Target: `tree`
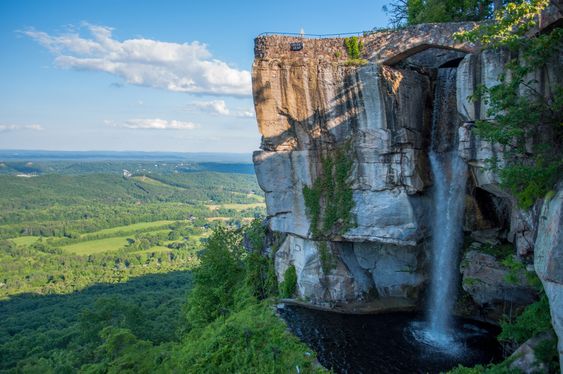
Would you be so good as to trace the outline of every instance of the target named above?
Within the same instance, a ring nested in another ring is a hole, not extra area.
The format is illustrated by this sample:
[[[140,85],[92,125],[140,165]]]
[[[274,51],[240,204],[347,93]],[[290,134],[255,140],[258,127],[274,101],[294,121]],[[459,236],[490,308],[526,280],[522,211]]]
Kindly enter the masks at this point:
[[[477,21],[487,19],[491,17],[494,1],[495,7],[502,7],[502,0],[395,0],[390,4],[384,6],[383,9],[389,16],[389,25],[396,27],[425,23],[454,22],[463,21]]]
[[[194,287],[189,296],[188,301],[187,319],[192,326],[200,327],[231,311],[235,303],[235,299],[233,291],[244,275],[244,269],[242,261],[243,254],[242,243],[242,235],[239,230],[229,230],[218,226],[208,240],[206,248],[202,254],[200,266],[194,272]]]
[[[550,0],[533,0],[509,3],[503,10],[495,12],[494,22],[482,24],[470,31],[455,35],[459,39],[482,44],[485,48],[506,49],[512,57],[505,67],[505,71],[499,77],[500,84],[491,87],[479,86],[472,98],[483,100],[488,106],[487,119],[476,121],[476,132],[482,138],[504,146],[504,164],[500,164],[496,159],[491,160],[491,167],[498,170],[502,185],[515,195],[521,207],[528,208],[552,189],[562,176],[563,164],[561,157],[563,134],[563,88],[554,79],[550,80],[551,92],[543,92],[539,80],[534,77],[536,72],[548,69],[550,64],[559,64],[558,58],[563,50],[563,32],[560,28],[531,37],[530,33],[537,24],[541,11],[548,6]]]

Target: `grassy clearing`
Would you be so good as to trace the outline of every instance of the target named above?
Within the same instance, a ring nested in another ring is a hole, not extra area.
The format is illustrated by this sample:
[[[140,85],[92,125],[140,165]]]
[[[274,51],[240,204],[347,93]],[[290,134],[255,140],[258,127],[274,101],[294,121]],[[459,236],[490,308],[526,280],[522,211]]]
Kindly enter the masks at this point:
[[[131,179],[150,185],[155,186],[172,188],[177,189],[182,189],[162,182],[158,180],[145,176],[136,176],[131,178]]]
[[[210,210],[227,209],[232,209],[238,211],[240,211],[251,208],[265,208],[265,203],[261,202],[244,204],[236,203],[230,203],[218,205],[207,205],[207,206]]]
[[[138,231],[153,228],[161,228],[177,221],[169,220],[161,220],[159,221],[148,222],[144,222],[123,226],[119,226],[94,232],[81,235],[81,239],[87,239],[94,236],[101,235],[107,235],[117,233],[134,233]]]
[[[105,252],[118,250],[126,245],[128,236],[123,236],[119,237],[115,237],[103,239],[93,240],[77,243],[62,247],[63,250],[72,253],[80,255],[88,255]]]
[[[148,249],[132,252],[132,254],[136,254],[155,253],[162,253],[173,252],[174,250],[164,246],[155,246]]]
[[[41,237],[37,236],[24,236],[20,237],[14,238],[9,239],[17,245],[29,245],[34,243]]]

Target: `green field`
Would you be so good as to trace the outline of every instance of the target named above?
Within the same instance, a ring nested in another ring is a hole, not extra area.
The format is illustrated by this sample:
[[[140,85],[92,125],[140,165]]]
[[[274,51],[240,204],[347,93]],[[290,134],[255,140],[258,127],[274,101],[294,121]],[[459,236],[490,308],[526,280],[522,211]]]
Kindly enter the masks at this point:
[[[90,237],[94,237],[100,235],[109,235],[117,233],[121,234],[130,233],[134,233],[143,230],[154,228],[162,228],[177,221],[169,220],[159,220],[161,221],[145,222],[137,223],[129,225],[113,227],[114,228],[100,230],[95,232],[81,235],[81,239],[82,238],[86,239]]]
[[[37,236],[24,236],[20,237],[14,238],[9,239],[17,245],[29,245],[34,243],[41,237]]]
[[[61,247],[64,251],[80,255],[88,255],[105,252],[118,250],[128,244],[127,236],[123,236],[119,237],[114,237],[102,239],[86,241]]]
[[[255,208],[265,208],[265,203],[263,202],[258,202],[256,203],[250,203],[246,204],[236,203],[232,203],[220,204],[222,205],[215,204],[207,205],[211,210],[224,209],[232,209],[237,211],[241,211],[246,209]]]
[[[136,176],[131,178],[131,179],[136,180],[149,185],[161,187],[176,188],[178,188],[170,185],[169,185],[155,179],[145,176]]]
[[[164,253],[173,251],[173,250],[167,247],[163,246],[155,246],[148,249],[132,252],[130,253],[134,254],[138,254],[157,253]]]

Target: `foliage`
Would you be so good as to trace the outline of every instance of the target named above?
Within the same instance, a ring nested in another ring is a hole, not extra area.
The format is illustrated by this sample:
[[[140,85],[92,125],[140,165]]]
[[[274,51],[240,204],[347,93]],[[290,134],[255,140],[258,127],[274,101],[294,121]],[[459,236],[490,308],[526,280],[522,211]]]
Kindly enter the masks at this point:
[[[548,301],[544,293],[537,302],[531,304],[512,322],[505,319],[505,320],[501,322],[502,331],[498,338],[499,340],[510,341],[520,344],[533,337],[543,332],[551,331],[552,327]]]
[[[390,4],[382,7],[389,17],[389,24],[394,27],[424,23],[456,22],[461,21],[477,21],[487,19],[491,16],[492,0],[395,0]]]
[[[245,252],[242,243],[244,237],[252,237],[262,227],[260,222],[256,222],[242,229],[231,229],[217,228],[211,237],[201,258],[200,269],[196,270],[194,276],[194,287],[188,298],[188,321],[192,328],[181,344],[168,361],[163,362],[165,371],[173,371],[178,368],[191,373],[240,372],[259,373],[266,372],[283,373],[293,370],[308,372],[318,371],[313,367],[314,355],[307,348],[287,332],[287,327],[274,314],[267,299],[259,302],[256,297],[256,290],[267,290],[261,295],[265,298],[274,295],[268,285],[268,278],[259,276],[265,263],[258,260],[255,255],[259,253],[253,244],[250,253]],[[289,270],[285,273],[286,285],[290,285],[292,276],[294,293],[296,276],[294,266],[293,271]],[[288,288],[282,284],[280,288],[284,291]],[[205,309],[200,306],[204,305],[211,309]]]
[[[272,260],[261,255],[265,234],[263,225],[258,221],[240,229],[242,219],[254,216],[261,209],[241,210],[235,203],[258,203],[261,199],[246,187],[258,188],[253,177],[238,179],[207,174],[207,182],[199,173],[153,175],[149,178],[124,178],[90,173],[77,176],[72,173],[63,178],[57,175],[20,179],[12,175],[0,177],[3,193],[0,197],[0,235],[7,239],[0,239],[0,373],[73,373],[223,372],[288,372],[297,368],[302,372],[314,372],[315,355],[288,332],[285,324],[276,317],[267,300],[278,292]],[[97,253],[102,240],[120,241],[119,247],[110,252]],[[77,245],[90,248],[91,255],[76,255],[66,250]],[[214,217],[233,224],[228,228],[220,226]],[[192,287],[192,277],[194,285],[185,307],[186,292]],[[207,229],[215,226],[213,234],[207,239]],[[215,199],[213,209],[206,206],[211,198]],[[201,261],[194,275],[189,271]],[[193,363],[194,369],[185,366],[187,362]]]
[[[235,296],[233,290],[237,284],[241,282],[244,276],[242,241],[242,234],[236,230],[228,230],[219,226],[209,239],[205,249],[200,257],[200,265],[194,272],[194,285],[188,300],[187,319],[192,327],[201,327],[216,319],[220,316],[229,314],[235,306]]]
[[[244,229],[245,238],[248,243],[248,249],[250,253],[247,256],[245,263],[245,284],[248,289],[251,290],[251,294],[259,300],[265,299],[278,293],[277,286],[277,280],[274,265],[274,253],[268,256],[262,254],[266,241],[266,228],[261,220],[256,219]]]
[[[286,325],[275,316],[267,302],[252,304],[234,312],[227,317],[222,317],[206,326],[201,330],[196,330],[187,335],[183,342],[182,346],[174,355],[172,362],[165,362],[163,371],[172,372],[176,367],[187,373],[260,373],[321,372],[321,369],[314,369],[314,354],[295,337],[288,333]]]
[[[363,44],[360,38],[356,36],[352,36],[344,39],[344,43],[347,51],[348,58],[345,64],[351,66],[355,66],[364,65],[369,62],[365,59],[361,58],[362,48],[363,50]]]
[[[50,372],[119,373],[177,372],[200,373],[232,372],[259,373],[265,372],[286,373],[295,370],[305,373],[325,371],[315,366],[315,354],[287,331],[287,326],[274,314],[269,300],[257,301],[247,281],[255,273],[257,250],[247,253],[242,244],[246,229],[226,228],[218,227],[211,236],[201,256],[201,267],[193,276],[194,287],[188,298],[187,316],[195,319],[186,321],[180,318],[183,295],[190,286],[192,277],[188,271],[141,277],[116,285],[97,285],[70,295],[35,296],[31,295],[15,296],[11,300],[0,302],[0,312],[4,317],[0,322],[0,372]],[[262,224],[253,222],[246,237],[253,236]],[[266,279],[255,278],[257,283],[264,282],[257,288],[266,289]],[[200,309],[202,305],[210,305],[211,312]]]
[[[81,256],[68,253],[53,248],[42,242],[35,243],[30,246],[18,246],[7,240],[0,240],[0,299],[19,294],[30,292],[46,295],[51,294],[71,293],[85,288],[96,283],[120,283],[134,277],[161,272],[190,269],[198,263],[195,254],[200,245],[194,243],[180,250],[176,250],[132,252],[125,249],[112,252]]]
[[[485,47],[489,48],[508,47],[512,49],[518,49],[524,41],[523,36],[531,29],[536,26],[539,13],[549,5],[549,0],[531,0],[529,1],[510,1],[501,9],[496,9],[494,13],[493,22],[482,23],[469,31],[462,32],[455,36],[459,39],[475,43],[479,43]]]
[[[317,239],[330,235],[332,233],[342,234],[353,226],[353,219],[351,211],[354,206],[353,195],[349,179],[352,167],[352,161],[348,156],[349,146],[345,145],[338,148],[330,155],[321,159],[322,169],[321,174],[314,182],[312,187],[303,186],[303,194],[308,214],[311,221],[311,229],[313,237]]]
[[[519,345],[531,338],[546,332],[550,332],[555,336],[552,329],[550,310],[547,297],[544,292],[538,301],[530,305],[513,321],[506,319],[501,322],[502,331],[498,338],[499,340],[507,342],[513,345]],[[551,372],[559,372],[559,359],[557,351],[557,339],[547,339],[538,346],[535,351],[538,360],[547,364]]]
[[[534,76],[535,72],[550,65],[561,53],[563,45],[563,30],[557,28],[550,32],[531,37],[527,35],[537,23],[538,14],[549,4],[549,0],[530,0],[532,1],[509,2],[503,10],[495,12],[495,22],[482,24],[470,31],[460,33],[455,36],[461,40],[481,43],[484,47],[508,49],[513,57],[505,66],[505,71],[498,78],[500,84],[490,87],[481,85],[476,91],[472,98],[482,100],[487,106],[486,119],[477,121],[476,125],[477,133],[482,138],[504,146],[503,160],[492,159],[492,164],[500,174],[502,185],[515,195],[521,207],[528,208],[550,191],[563,175],[563,161],[560,156],[562,148],[563,134],[563,87],[554,85],[550,94],[541,93],[539,82]]]
[[[515,347],[534,337],[546,332],[552,331],[551,319],[548,301],[546,295],[543,293],[539,300],[534,303],[527,306],[521,314],[511,321],[506,318],[501,322],[502,331],[497,338],[505,343]],[[555,373],[559,372],[559,359],[557,351],[557,343],[556,339],[548,339],[538,346],[535,351],[537,359],[549,366],[549,372]],[[486,366],[478,365],[472,368],[467,368],[460,365],[448,373],[450,374],[471,374],[475,373],[498,374],[519,373],[518,369],[508,369],[512,359],[509,358],[499,364]]]
[[[510,255],[514,253],[515,251],[514,245],[511,243],[505,243],[501,244],[494,245],[486,244],[480,248],[479,251],[493,256],[497,259],[505,258]]]
[[[297,276],[296,269],[294,265],[290,265],[286,270],[284,274],[284,280],[279,284],[280,297],[285,298],[292,298],[296,292],[297,286]]]
[[[557,338],[552,337],[542,341],[535,347],[534,352],[536,359],[539,363],[543,363],[547,365],[548,372],[556,373],[559,372],[559,353],[557,347]]]
[[[30,294],[15,296],[8,300],[0,301],[0,313],[3,317],[0,321],[0,372],[52,372],[56,373],[77,372],[80,368],[106,359],[107,351],[98,349],[109,337],[107,328],[128,332],[151,344],[162,344],[179,341],[177,333],[181,330],[183,322],[180,316],[181,308],[185,300],[185,295],[191,284],[191,275],[188,271],[154,275],[147,275],[119,284],[101,284],[89,287],[79,292],[63,295],[54,294],[45,296]],[[139,351],[137,359],[142,359],[146,352]]]
[[[353,60],[359,59],[361,56],[361,52],[363,45],[362,46],[362,42],[357,36],[354,36],[346,38],[344,40],[347,52],[349,58]]]
[[[534,271],[527,271],[525,265],[514,255],[510,254],[505,257],[501,262],[504,267],[507,268],[508,272],[505,277],[505,279],[508,283],[515,284],[527,284],[541,291],[542,287],[541,282]]]

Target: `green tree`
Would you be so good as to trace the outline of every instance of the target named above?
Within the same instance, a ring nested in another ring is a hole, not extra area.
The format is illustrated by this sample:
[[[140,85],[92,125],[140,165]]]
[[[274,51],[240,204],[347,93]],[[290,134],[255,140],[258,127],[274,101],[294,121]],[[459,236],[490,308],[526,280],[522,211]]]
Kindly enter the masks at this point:
[[[506,49],[512,57],[505,66],[505,70],[499,77],[500,84],[490,87],[480,85],[473,96],[475,100],[480,99],[488,105],[486,119],[477,121],[476,126],[477,134],[484,139],[504,146],[503,163],[496,159],[491,160],[491,167],[498,170],[502,185],[516,196],[520,205],[524,208],[532,206],[538,198],[543,197],[562,177],[563,161],[561,157],[563,134],[563,89],[553,78],[547,82],[552,86],[550,92],[544,92],[539,81],[535,76],[536,72],[549,71],[550,66],[561,67],[558,59],[563,49],[563,30],[559,28],[531,37],[530,32],[536,25],[540,12],[549,4],[549,0],[533,0],[516,3],[511,1],[502,11],[495,12],[495,22],[482,24],[470,31],[455,35],[460,39],[479,43],[487,48]]]
[[[297,276],[296,269],[294,265],[290,265],[287,269],[284,274],[284,279],[280,286],[280,296],[283,298],[290,298],[294,296],[297,289]]]
[[[388,14],[390,24],[395,27],[425,23],[456,22],[463,21],[477,21],[487,19],[492,15],[493,4],[493,0],[397,0],[383,7],[384,11]],[[495,1],[497,7],[502,6],[502,1]]]
[[[234,306],[235,300],[233,290],[244,275],[244,269],[242,261],[244,251],[242,247],[242,236],[240,230],[229,230],[219,225],[210,237],[204,250],[200,256],[201,264],[194,272],[194,287],[188,298],[188,306],[187,317],[190,324],[195,327],[204,325],[223,315],[228,314]]]

